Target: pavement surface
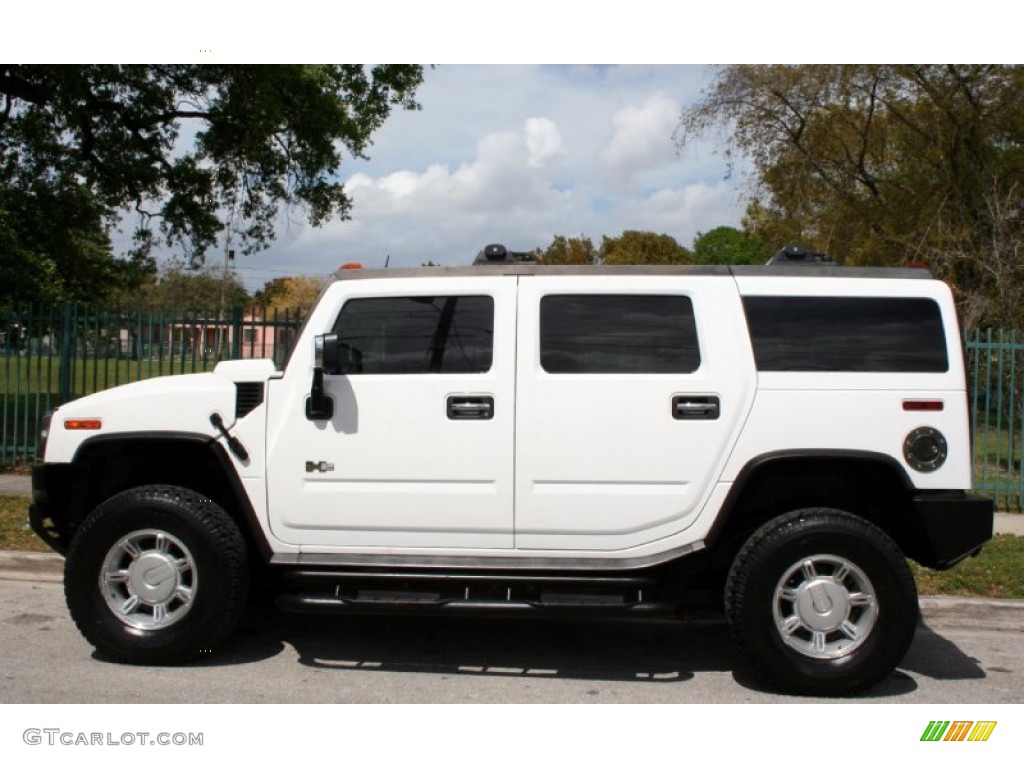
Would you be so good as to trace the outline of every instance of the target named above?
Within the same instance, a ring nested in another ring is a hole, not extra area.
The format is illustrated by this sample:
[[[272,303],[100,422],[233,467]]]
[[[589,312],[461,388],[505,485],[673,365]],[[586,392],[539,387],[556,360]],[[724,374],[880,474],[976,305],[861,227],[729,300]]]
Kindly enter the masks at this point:
[[[0,495],[12,495],[31,496],[31,479],[29,475],[11,474],[0,474]]]
[[[609,620],[514,617],[303,616],[283,613],[265,605],[252,605],[230,638],[191,664],[169,667],[132,666],[110,663],[85,641],[69,617],[60,583],[0,580],[0,703],[212,703],[216,702],[459,703],[827,703],[831,700],[781,695],[762,687],[736,649],[723,618]],[[929,599],[909,652],[892,675],[862,696],[837,701],[931,704],[1019,704],[1024,702],[1024,657],[1021,653],[1023,602]],[[807,736],[793,737],[804,747]]]

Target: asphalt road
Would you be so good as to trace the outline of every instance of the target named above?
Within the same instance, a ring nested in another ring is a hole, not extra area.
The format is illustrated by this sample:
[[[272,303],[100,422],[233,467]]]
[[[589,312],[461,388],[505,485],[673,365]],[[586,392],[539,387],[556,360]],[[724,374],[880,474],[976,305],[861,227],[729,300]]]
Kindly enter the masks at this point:
[[[0,580],[0,703],[374,702],[510,702],[723,703],[804,701],[766,692],[754,682],[734,650],[723,622],[542,620],[481,617],[404,618],[400,617],[309,617],[284,614],[268,607],[251,609],[233,639],[210,658],[189,666],[168,668],[120,666],[96,658],[67,615],[60,583]],[[929,625],[921,627],[901,668],[862,699],[868,701],[927,703],[1024,703],[1024,629],[1020,605],[1002,612],[972,601],[939,601],[927,609]]]

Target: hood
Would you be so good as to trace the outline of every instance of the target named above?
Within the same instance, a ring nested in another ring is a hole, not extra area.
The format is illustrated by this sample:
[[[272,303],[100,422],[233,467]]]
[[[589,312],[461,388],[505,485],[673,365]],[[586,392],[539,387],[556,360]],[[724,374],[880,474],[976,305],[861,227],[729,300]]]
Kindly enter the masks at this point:
[[[76,449],[85,439],[103,435],[148,432],[184,432],[214,437],[218,434],[209,421],[214,412],[220,414],[228,427],[235,422],[236,387],[233,382],[215,373],[200,373],[159,377],[123,385],[77,399],[59,407],[54,414],[47,443],[46,458],[48,462],[70,461]],[[65,421],[70,420],[100,420],[101,426],[97,429],[65,429]]]

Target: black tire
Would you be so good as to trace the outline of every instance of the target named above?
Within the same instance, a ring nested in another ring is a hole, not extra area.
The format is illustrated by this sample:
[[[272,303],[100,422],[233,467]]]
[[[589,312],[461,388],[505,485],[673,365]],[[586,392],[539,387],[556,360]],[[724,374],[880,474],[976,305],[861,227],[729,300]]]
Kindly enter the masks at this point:
[[[213,651],[235,626],[245,606],[248,588],[248,568],[244,539],[235,523],[219,505],[188,489],[174,486],[154,485],[130,489],[103,502],[85,520],[74,536],[65,561],[65,595],[71,616],[86,639],[107,659],[130,664],[170,664],[184,662]]]
[[[817,508],[794,511],[767,522],[750,537],[735,559],[726,584],[725,609],[734,639],[761,678],[778,690],[799,694],[834,696],[854,694],[875,685],[891,673],[904,656],[914,636],[919,614],[916,586],[908,564],[894,541],[875,525],[854,515],[833,509]]]

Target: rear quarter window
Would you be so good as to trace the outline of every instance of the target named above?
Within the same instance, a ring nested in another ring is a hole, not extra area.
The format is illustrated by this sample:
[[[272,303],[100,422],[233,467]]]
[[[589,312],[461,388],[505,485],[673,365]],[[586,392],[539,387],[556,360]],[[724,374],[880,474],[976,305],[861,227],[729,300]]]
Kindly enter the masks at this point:
[[[743,301],[757,368],[761,371],[814,371],[940,373],[948,371],[947,347],[940,309],[936,301],[926,298],[766,296],[746,296]]]

